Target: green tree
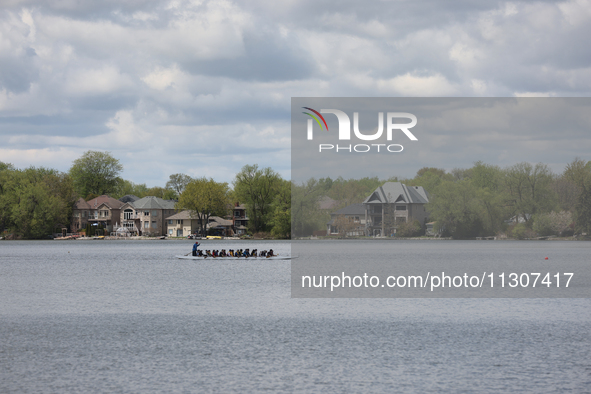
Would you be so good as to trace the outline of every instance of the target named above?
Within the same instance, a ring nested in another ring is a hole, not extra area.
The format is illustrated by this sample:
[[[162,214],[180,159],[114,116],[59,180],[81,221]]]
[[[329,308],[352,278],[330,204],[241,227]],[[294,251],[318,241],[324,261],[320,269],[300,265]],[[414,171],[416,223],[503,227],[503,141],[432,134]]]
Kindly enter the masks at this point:
[[[85,197],[91,193],[97,195],[110,194],[116,192],[118,184],[121,182],[119,175],[123,168],[119,161],[112,156],[109,152],[103,152],[90,150],[74,161],[69,173],[73,180],[75,189],[79,196]]]
[[[263,231],[268,231],[270,222],[269,214],[271,211],[271,206],[282,180],[280,176],[269,167],[260,170],[256,164],[254,165],[245,165],[237,175],[233,183],[235,197],[246,204],[248,211],[249,219],[249,225],[254,232]]]
[[[157,186],[147,189],[146,194],[148,196],[153,196],[161,198],[167,200],[171,200],[176,199],[179,197],[178,196],[174,190]]]
[[[421,225],[418,220],[406,222],[398,226],[396,234],[397,237],[414,237],[419,236],[423,234],[423,230]]]
[[[176,205],[177,209],[181,210],[189,210],[194,218],[198,218],[202,236],[206,234],[206,227],[210,216],[225,216],[229,203],[229,188],[227,183],[219,183],[210,178],[210,179],[204,177],[195,179],[188,183],[183,192],[179,197],[179,201]]]
[[[591,162],[586,162],[579,158],[576,158],[575,160],[567,165],[564,172],[564,177],[574,183],[577,189],[577,193],[576,202],[574,208],[575,232],[591,234]]]
[[[297,237],[310,235],[316,230],[324,228],[326,223],[331,215],[321,213],[318,206],[319,199],[326,193],[325,183],[312,178],[299,185],[292,184],[291,200],[292,204],[291,213],[292,235]]]
[[[534,166],[526,162],[522,162],[510,167],[505,170],[504,177],[504,181],[507,194],[510,196],[508,201],[513,207],[513,214],[523,217],[526,223],[529,219],[529,215],[551,211],[554,207],[556,202],[556,198],[551,187],[554,176],[546,164],[539,163]]]
[[[291,181],[281,180],[280,184],[277,189],[277,193],[272,204],[272,211],[273,213],[271,221],[272,229],[271,231],[274,236],[280,238],[291,238]]]
[[[136,184],[128,180],[120,179],[117,184],[116,190],[112,194],[112,198],[120,198],[126,195],[133,195],[139,198],[143,198],[143,197],[147,196],[148,189],[145,183],[141,184]],[[88,200],[88,198],[85,199]]]
[[[437,226],[457,239],[464,239],[479,236],[483,233],[483,228],[476,188],[467,180],[456,182],[444,182],[438,186],[431,196],[429,204],[426,205],[431,218],[437,222]]]
[[[0,210],[2,218],[3,226],[7,227],[18,236],[25,238],[42,238],[54,232],[57,227],[68,227],[70,222],[72,207],[75,197],[71,178],[67,175],[51,169],[31,167],[25,170],[17,170],[1,171],[3,193],[0,196]]]
[[[188,184],[190,182],[194,179],[187,175],[178,173],[170,175],[169,180],[166,184],[166,189],[170,189],[175,191],[176,195],[180,195],[184,190]]]

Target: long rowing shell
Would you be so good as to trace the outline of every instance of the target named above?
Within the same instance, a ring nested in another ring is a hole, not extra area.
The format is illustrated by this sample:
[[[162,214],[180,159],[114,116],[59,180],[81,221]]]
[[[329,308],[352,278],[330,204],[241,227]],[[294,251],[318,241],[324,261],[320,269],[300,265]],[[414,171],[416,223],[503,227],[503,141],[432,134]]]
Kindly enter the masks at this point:
[[[231,260],[289,260],[293,258],[290,256],[286,256],[278,255],[270,257],[235,257],[231,256],[225,257],[205,257],[201,256],[183,255],[178,255],[175,257],[179,259],[192,260],[212,260],[210,261],[217,260],[224,260],[222,261]]]

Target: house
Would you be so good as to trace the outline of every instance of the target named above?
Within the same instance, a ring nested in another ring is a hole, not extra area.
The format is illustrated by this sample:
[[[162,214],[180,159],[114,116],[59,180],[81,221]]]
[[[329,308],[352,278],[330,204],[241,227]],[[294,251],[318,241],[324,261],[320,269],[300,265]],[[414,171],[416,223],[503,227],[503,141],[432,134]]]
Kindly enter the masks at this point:
[[[200,223],[201,221],[197,218],[192,216],[190,210],[185,210],[172,215],[167,218],[167,235],[170,236],[181,237],[185,237],[191,234],[198,233],[201,227]]]
[[[165,200],[161,198],[153,196],[148,196],[138,200],[128,202],[123,204],[120,210],[119,222],[121,226],[127,228],[132,234],[160,236],[167,234],[167,222],[168,218],[176,213],[175,208],[175,202],[171,200]]]
[[[191,234],[196,234],[200,232],[201,228],[201,220],[191,214],[191,211],[187,210],[175,214],[167,218],[167,236],[185,237]],[[230,236],[234,234],[232,229],[233,221],[216,216],[209,216],[206,228],[207,233],[201,236],[205,236],[209,234],[213,235]]]
[[[249,219],[246,214],[246,207],[236,202],[232,210],[232,227],[233,233],[238,234],[236,235],[241,235],[246,233]]]
[[[233,220],[229,220],[216,216],[210,216],[208,222],[207,227],[208,235],[229,236],[235,235],[232,229],[233,225]]]
[[[77,232],[84,229],[88,223],[95,225],[101,224],[107,232],[112,232],[119,219],[121,208],[124,204],[120,201],[113,198],[107,195],[103,195],[87,201],[81,198],[73,205],[73,214],[71,226],[71,232]]]
[[[331,219],[327,224],[327,228],[326,235],[333,235],[344,234],[348,236],[354,236],[365,235],[366,219],[366,210],[364,204],[353,204],[331,213]]]
[[[398,182],[387,182],[379,187],[369,196],[362,202],[365,207],[366,235],[371,236],[383,236],[395,234],[397,226],[404,223],[417,220],[424,226],[427,218],[427,214],[425,206],[429,201],[428,195],[422,186],[408,186]]]
[[[83,198],[79,198],[75,203],[73,207],[73,211],[71,224],[70,228],[72,233],[76,233],[80,231],[85,229],[90,215],[91,207]]]

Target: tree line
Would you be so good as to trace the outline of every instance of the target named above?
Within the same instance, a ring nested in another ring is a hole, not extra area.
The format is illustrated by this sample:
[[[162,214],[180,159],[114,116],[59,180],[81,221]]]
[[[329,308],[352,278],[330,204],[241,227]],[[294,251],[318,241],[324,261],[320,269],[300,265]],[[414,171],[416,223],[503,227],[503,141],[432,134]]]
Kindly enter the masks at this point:
[[[18,169],[8,163],[0,162],[0,235],[5,236],[10,234],[18,238],[43,238],[70,225],[73,205],[80,198],[87,200],[106,194],[117,199],[127,195],[133,195],[137,197],[154,196],[169,200],[177,200],[176,206],[178,210],[190,209],[196,217],[207,219],[211,215],[225,216],[231,212],[231,206],[237,202],[245,206],[249,217],[248,230],[252,233],[269,233],[278,238],[290,238],[290,203],[291,183],[270,168],[260,168],[256,165],[245,165],[237,175],[231,185],[204,177],[194,178],[185,174],[172,174],[164,187],[157,186],[149,188],[144,184],[137,184],[119,177],[124,166],[108,152],[88,151],[75,160],[67,173],[52,169],[31,167],[26,169]]]
[[[184,174],[171,174],[165,186],[149,188],[121,178],[122,164],[107,152],[89,151],[75,160],[67,173],[42,167],[21,169],[0,161],[0,232],[24,238],[41,238],[70,225],[73,204],[80,197],[89,200],[104,193],[116,198],[131,194],[141,198],[149,195],[176,201],[177,210],[191,210],[196,217],[207,219],[210,215],[223,216],[231,212],[231,206],[238,202],[246,206],[250,233],[269,233],[276,237],[304,236],[326,228],[330,213],[354,203],[360,203],[378,187],[387,181],[399,181],[411,186],[423,186],[428,193],[430,201],[427,205],[429,220],[434,221],[441,234],[461,239],[502,234],[522,239],[536,235],[567,235],[591,232],[591,163],[577,158],[568,164],[560,174],[554,174],[546,164],[520,163],[504,168],[479,162],[466,169],[457,168],[448,172],[443,169],[424,167],[412,179],[393,177],[383,180],[373,177],[358,179],[329,178],[311,179],[299,184],[284,179],[271,168],[260,168],[256,165],[245,165],[230,184],[204,177],[194,178]],[[328,209],[321,209],[320,204],[328,199],[334,204]],[[408,234],[418,231],[414,224],[408,226]]]
[[[524,162],[504,168],[479,162],[466,169],[457,168],[448,172],[443,169],[426,167],[419,170],[414,178],[404,179],[395,176],[381,181],[378,177],[346,180],[340,177],[334,180],[330,178],[314,179],[293,186],[292,203],[292,231],[295,236],[306,236],[317,230],[325,229],[331,212],[354,203],[360,203],[378,187],[389,181],[399,181],[409,186],[423,186],[428,193],[430,201],[426,206],[430,221],[435,222],[435,229],[442,235],[462,239],[503,234],[516,238],[529,238],[533,236],[587,234],[591,234],[591,163],[578,158],[566,165],[564,172],[554,174],[546,164],[540,163],[534,165]],[[319,202],[326,197],[336,200],[338,204],[331,210],[321,210]],[[416,223],[403,227],[404,232],[417,233]]]

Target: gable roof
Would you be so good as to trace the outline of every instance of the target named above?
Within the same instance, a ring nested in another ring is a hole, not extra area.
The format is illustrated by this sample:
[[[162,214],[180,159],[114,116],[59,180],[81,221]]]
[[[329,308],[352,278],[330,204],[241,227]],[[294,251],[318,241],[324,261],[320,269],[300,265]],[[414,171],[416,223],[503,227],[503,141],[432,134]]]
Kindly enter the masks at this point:
[[[363,202],[363,204],[380,203],[420,203],[424,204],[429,202],[428,195],[422,186],[407,186],[399,182],[386,182],[385,184],[379,187],[368,197]]]
[[[91,207],[83,198],[79,198],[76,202],[73,207],[73,209],[86,210],[91,209]]]
[[[189,210],[185,210],[180,212],[179,212],[174,215],[171,216],[166,218],[168,220],[184,220],[189,219],[198,220],[198,218],[197,217],[193,217],[192,218],[191,213]]]
[[[328,210],[333,209],[338,205],[337,201],[327,196],[323,196],[319,200],[318,199],[319,209],[324,210]]]
[[[102,195],[100,196],[95,198],[88,201],[88,205],[89,203],[90,209],[95,209],[99,206],[103,204],[104,204],[111,209],[120,209],[124,204],[124,203],[107,195]]]
[[[175,209],[175,202],[171,200],[165,200],[161,198],[153,196],[147,196],[136,201],[130,202],[135,209],[166,209],[168,210]]]

